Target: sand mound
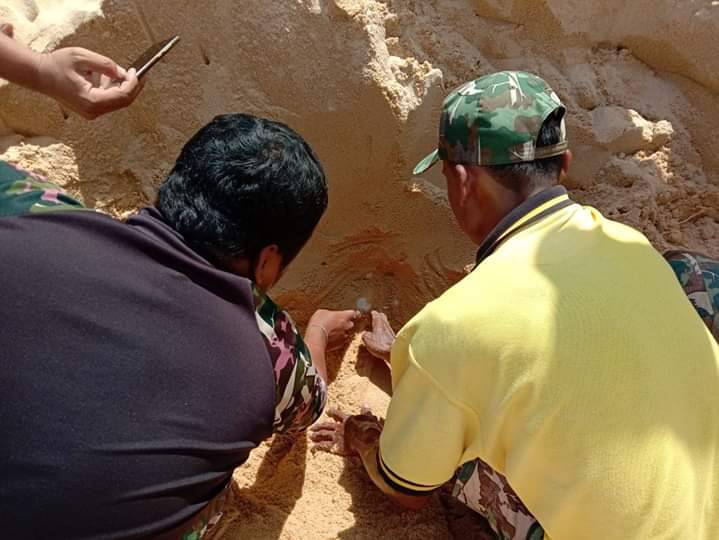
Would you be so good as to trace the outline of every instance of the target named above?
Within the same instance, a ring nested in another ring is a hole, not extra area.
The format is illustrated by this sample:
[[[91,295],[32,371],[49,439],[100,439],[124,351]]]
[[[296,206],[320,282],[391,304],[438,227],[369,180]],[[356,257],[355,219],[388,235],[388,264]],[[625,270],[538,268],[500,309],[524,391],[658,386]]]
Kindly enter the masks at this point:
[[[355,306],[358,301],[387,311],[398,325],[460,276],[473,251],[453,225],[437,173],[427,181],[412,181],[407,172],[435,143],[437,113],[443,97],[456,84],[497,69],[526,69],[543,75],[568,105],[570,134],[576,158],[568,185],[576,199],[599,207],[606,215],[640,228],[659,248],[684,247],[719,255],[719,158],[713,141],[718,120],[719,62],[711,46],[719,26],[719,8],[711,0],[655,0],[580,2],[573,0],[297,0],[290,2],[237,2],[225,0],[207,3],[76,0],[5,0],[0,7],[0,17],[16,24],[18,38],[40,50],[66,45],[87,46],[125,63],[154,40],[179,32],[183,44],[154,70],[142,97],[131,109],[91,123],[67,114],[53,102],[15,87],[0,84],[0,155],[50,177],[98,208],[121,217],[151,200],[186,138],[216,114],[241,110],[285,121],[307,137],[325,163],[331,183],[331,205],[322,226],[276,292],[302,322],[317,305],[334,308]],[[307,442],[276,439],[254,454],[249,464],[236,473],[237,485],[228,512],[233,518],[223,538],[381,538],[405,535],[411,538],[451,538],[457,529],[464,536],[480,535],[442,497],[424,513],[400,513],[373,490],[354,462],[308,451]],[[369,401],[381,413],[388,400],[388,372],[364,355],[355,341],[344,356],[332,359],[332,403],[352,411]]]

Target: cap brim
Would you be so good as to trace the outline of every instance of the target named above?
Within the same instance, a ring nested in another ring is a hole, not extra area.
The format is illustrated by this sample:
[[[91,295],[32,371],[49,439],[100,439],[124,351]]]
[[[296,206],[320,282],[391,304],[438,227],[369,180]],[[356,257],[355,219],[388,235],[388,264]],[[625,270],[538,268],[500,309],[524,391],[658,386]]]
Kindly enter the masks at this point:
[[[440,159],[438,150],[435,150],[427,156],[417,164],[413,171],[413,175],[419,175],[425,172],[438,162]]]

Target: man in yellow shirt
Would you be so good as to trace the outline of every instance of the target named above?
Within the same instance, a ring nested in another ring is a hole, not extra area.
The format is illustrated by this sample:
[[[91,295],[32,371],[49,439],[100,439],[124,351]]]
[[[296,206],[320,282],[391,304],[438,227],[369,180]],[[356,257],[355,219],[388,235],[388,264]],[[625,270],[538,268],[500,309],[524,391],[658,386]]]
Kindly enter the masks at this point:
[[[466,84],[448,96],[443,108],[438,149],[416,167],[417,175],[441,160],[450,204],[462,231],[478,245],[477,266],[471,274],[427,306],[400,331],[391,350],[393,394],[385,424],[369,415],[341,417],[339,423],[320,426],[313,436],[321,444],[347,454],[359,454],[374,483],[387,494],[410,508],[423,506],[433,491],[456,475],[455,496],[485,516],[501,539],[681,539],[716,540],[719,534],[719,350],[713,336],[692,307],[669,265],[640,232],[604,218],[597,210],[576,204],[559,184],[571,161],[564,123],[565,108],[546,82],[526,72],[500,72]],[[380,336],[376,331],[365,339],[369,346]]]

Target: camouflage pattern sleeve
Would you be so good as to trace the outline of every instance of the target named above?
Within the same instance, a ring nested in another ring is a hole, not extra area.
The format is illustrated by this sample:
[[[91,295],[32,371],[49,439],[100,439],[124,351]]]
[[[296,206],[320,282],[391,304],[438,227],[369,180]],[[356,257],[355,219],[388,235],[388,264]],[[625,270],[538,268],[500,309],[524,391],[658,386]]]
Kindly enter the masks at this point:
[[[52,211],[85,210],[82,204],[65,193],[65,191],[50,183],[45,178],[7,163],[0,161],[0,217],[16,216],[28,213],[36,213]]]
[[[282,310],[263,292],[257,286],[253,285],[256,318],[259,329],[263,336],[269,352],[274,371],[276,386],[276,404],[274,424],[273,428],[276,433],[296,433],[305,430],[317,420],[323,412],[327,396],[327,386],[314,368],[309,350],[298,330],[288,313]]]
[[[665,259],[669,262],[688,298],[699,315],[715,337],[719,342],[719,261],[698,253],[686,251],[669,251],[664,254]]]

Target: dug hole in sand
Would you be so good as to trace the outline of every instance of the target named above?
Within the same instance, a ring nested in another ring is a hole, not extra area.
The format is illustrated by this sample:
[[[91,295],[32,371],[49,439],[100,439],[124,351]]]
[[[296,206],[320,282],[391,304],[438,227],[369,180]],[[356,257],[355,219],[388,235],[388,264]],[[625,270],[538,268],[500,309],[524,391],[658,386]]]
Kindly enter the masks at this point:
[[[569,109],[568,124],[575,160],[567,186],[578,201],[598,207],[607,216],[640,228],[660,250],[681,247],[719,255],[719,154],[716,141],[719,122],[719,57],[712,53],[719,26],[719,5],[711,0],[598,0],[314,0],[248,1],[0,0],[0,19],[15,24],[16,38],[41,51],[69,45],[89,47],[126,65],[154,41],[178,33],[183,41],[150,75],[144,92],[132,108],[89,123],[62,110],[54,101],[0,82],[0,158],[19,163],[63,186],[87,204],[119,217],[153,201],[157,189],[187,138],[218,113],[244,111],[286,122],[306,137],[324,162],[330,183],[330,207],[315,236],[273,294],[304,324],[314,308],[372,307],[386,311],[396,328],[460,277],[474,252],[452,221],[438,170],[423,181],[410,178],[411,167],[435,145],[441,99],[457,84],[500,69],[522,69],[538,73],[557,91]],[[403,512],[387,502],[366,478],[358,461],[311,451],[304,437],[296,441],[279,437],[262,446],[235,475],[236,484],[219,537],[227,539],[424,538],[483,537],[477,521],[440,496],[423,512]],[[354,413],[366,402],[382,415],[389,400],[389,373],[360,348],[358,336],[344,354],[330,357],[330,404]]]

